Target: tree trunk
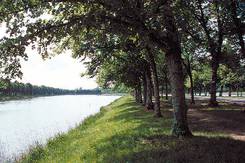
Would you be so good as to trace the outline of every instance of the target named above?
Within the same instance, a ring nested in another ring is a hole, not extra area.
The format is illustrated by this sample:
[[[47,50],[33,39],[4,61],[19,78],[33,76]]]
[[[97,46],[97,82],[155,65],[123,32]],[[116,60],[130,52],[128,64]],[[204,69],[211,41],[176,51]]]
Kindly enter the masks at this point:
[[[165,86],[165,99],[168,100],[168,83],[166,79]]]
[[[143,99],[142,101],[142,95],[141,86],[140,82],[136,85],[135,92],[135,99],[137,103],[142,103]]]
[[[199,96],[201,96],[202,92],[202,85],[199,90]]]
[[[164,85],[162,85],[161,88],[161,97],[163,100],[164,94]]]
[[[220,88],[219,96],[222,97],[223,95],[223,84]]]
[[[142,77],[143,87],[143,105],[146,105],[147,97],[147,87],[146,74],[145,76],[146,72],[145,71],[143,78]]]
[[[187,110],[188,108],[185,101],[184,79],[182,67],[181,51],[181,47],[179,38],[172,7],[171,3],[173,2],[167,0],[165,4],[164,2],[165,8],[163,11],[164,19],[164,23],[166,28],[167,38],[166,46],[162,46],[162,44],[160,42],[159,45],[163,47],[162,48],[162,49],[165,53],[166,57],[166,61],[168,69],[170,82],[171,87],[172,101],[174,112],[174,122],[172,132],[173,135],[178,137],[187,136],[192,136],[192,135],[189,129],[187,119]]]
[[[217,72],[219,64],[217,57],[213,57],[212,60],[212,65],[211,63],[212,70],[212,74],[210,86],[210,93],[211,97],[209,101],[209,106],[213,107],[217,107],[218,105],[217,99],[216,96],[217,79]]]
[[[138,91],[136,87],[134,89],[134,93],[135,101],[138,102]]]
[[[160,100],[159,89],[159,85],[157,71],[156,65],[155,61],[154,56],[152,53],[151,49],[148,49],[148,61],[149,59],[152,75],[153,87],[154,93],[154,97],[155,101],[154,106],[155,117],[162,117],[162,115],[160,109]]]
[[[229,91],[228,96],[231,97],[232,89],[230,85],[229,87]]]
[[[194,99],[193,80],[192,77],[190,79],[191,82],[190,83],[191,84],[190,93],[191,94],[191,104],[195,104],[195,99]],[[191,75],[192,76],[192,75]]]
[[[188,63],[186,64],[184,63],[187,73],[190,79],[190,91],[188,89],[188,94],[190,92],[191,98],[191,104],[195,104],[194,96],[193,79],[192,73],[191,66],[189,59],[188,58]]]
[[[138,92],[139,99],[139,103],[143,103],[142,94],[141,83],[139,83],[138,90],[139,94]]]
[[[168,51],[166,54],[166,59],[168,67],[170,80],[171,87],[172,101],[173,106],[174,110],[174,123],[172,131],[172,134],[178,137],[181,136],[190,136],[192,135],[189,129],[187,119],[187,112],[188,108],[185,101],[185,100],[184,79],[181,61],[181,52],[180,47],[179,47],[175,45],[175,47],[176,48],[172,47],[173,49]]]
[[[239,97],[239,86],[237,86],[237,97]]]
[[[151,75],[149,67],[148,67],[145,74],[146,81],[147,87],[147,94],[146,103],[145,107],[149,110],[153,110],[154,106],[152,100],[152,86]]]

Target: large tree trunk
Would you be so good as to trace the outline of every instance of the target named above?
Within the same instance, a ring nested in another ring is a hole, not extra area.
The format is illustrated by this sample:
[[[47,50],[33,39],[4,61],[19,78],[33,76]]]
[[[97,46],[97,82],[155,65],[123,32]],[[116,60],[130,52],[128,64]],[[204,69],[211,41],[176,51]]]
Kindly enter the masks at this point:
[[[219,66],[219,62],[217,57],[215,56],[213,56],[212,59],[211,67],[212,69],[212,74],[210,86],[210,97],[211,95],[209,102],[209,106],[213,107],[217,107],[218,106],[217,97],[216,99],[217,85],[217,77],[218,79],[217,71]]]
[[[146,103],[145,107],[149,110],[153,110],[154,106],[152,100],[152,86],[151,75],[149,67],[148,67],[145,74],[147,87],[147,94]]]
[[[188,108],[185,101],[185,100],[184,79],[181,61],[181,51],[179,47],[176,47],[171,50],[169,50],[166,54],[166,59],[168,67],[170,80],[171,87],[172,101],[173,106],[174,110],[174,124],[172,132],[174,136],[190,136],[192,135],[189,129],[187,119],[187,112]]]
[[[156,65],[155,61],[154,56],[151,51],[151,49],[148,49],[148,61],[149,59],[152,75],[153,86],[154,92],[154,97],[155,101],[154,106],[155,117],[162,117],[162,115],[160,109],[160,100],[159,89],[159,85],[157,71]]]
[[[179,41],[178,31],[176,27],[175,20],[173,14],[173,10],[171,6],[171,1],[168,1],[165,3],[166,7],[164,11],[165,21],[166,30],[168,38],[167,46],[168,48],[162,50],[165,50],[166,60],[168,68],[169,76],[171,87],[172,101],[174,112],[174,122],[172,132],[172,134],[178,137],[187,136],[192,136],[192,134],[189,129],[188,125],[187,116],[187,112],[188,108],[185,101],[184,79],[182,65],[181,50],[180,39]]]

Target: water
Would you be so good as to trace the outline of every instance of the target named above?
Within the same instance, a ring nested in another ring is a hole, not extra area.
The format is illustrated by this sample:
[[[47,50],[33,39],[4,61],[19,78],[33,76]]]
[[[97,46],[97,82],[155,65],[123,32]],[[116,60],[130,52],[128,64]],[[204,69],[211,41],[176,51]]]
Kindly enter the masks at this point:
[[[65,95],[67,96],[62,96],[42,97],[25,100],[2,102],[0,102],[0,163],[17,157],[28,150],[29,148],[37,143],[45,144],[48,139],[60,133],[67,132],[71,128],[75,127],[79,123],[88,116],[99,112],[101,106],[105,106],[119,97],[120,96],[108,96],[86,95],[80,95],[76,96],[72,95]]]

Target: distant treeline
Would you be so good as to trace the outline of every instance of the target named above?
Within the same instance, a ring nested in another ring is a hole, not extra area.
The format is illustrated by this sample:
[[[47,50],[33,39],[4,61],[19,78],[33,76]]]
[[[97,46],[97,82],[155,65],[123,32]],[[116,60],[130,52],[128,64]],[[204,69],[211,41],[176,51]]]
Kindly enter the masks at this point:
[[[80,94],[101,94],[101,90],[97,88],[95,89],[86,89],[78,88],[80,89],[71,90],[56,88],[44,86],[39,86],[33,85],[29,83],[13,82],[11,82],[7,80],[0,80],[0,95],[5,96],[9,96],[28,95],[32,96],[33,95],[64,95],[75,94],[73,95]]]

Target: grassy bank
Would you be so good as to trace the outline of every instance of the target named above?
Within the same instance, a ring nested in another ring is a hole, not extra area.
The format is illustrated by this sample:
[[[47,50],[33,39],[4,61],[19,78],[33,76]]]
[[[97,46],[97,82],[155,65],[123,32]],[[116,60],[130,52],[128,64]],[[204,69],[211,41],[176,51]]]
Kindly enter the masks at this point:
[[[195,137],[190,139],[178,139],[171,136],[171,122],[172,113],[167,110],[163,111],[164,117],[158,119],[153,117],[153,113],[145,111],[142,106],[137,105],[130,96],[126,96],[117,100],[108,106],[103,108],[100,113],[85,120],[83,124],[72,130],[68,133],[57,137],[49,141],[45,147],[38,147],[34,149],[19,162],[41,162],[45,163],[50,162],[64,163],[69,162],[73,163],[78,162],[84,162],[88,163],[93,162],[165,162],[173,163],[178,162],[184,163],[193,162],[201,162],[205,163],[212,162],[228,162],[245,162],[245,156],[244,152],[245,146],[245,142],[231,139],[226,134],[218,132],[206,132],[202,130],[194,131]]]

